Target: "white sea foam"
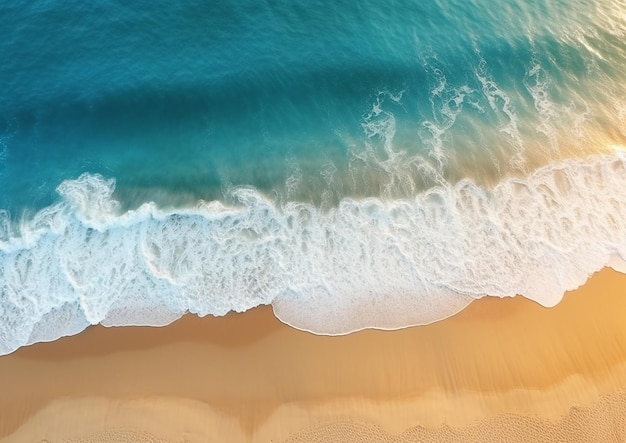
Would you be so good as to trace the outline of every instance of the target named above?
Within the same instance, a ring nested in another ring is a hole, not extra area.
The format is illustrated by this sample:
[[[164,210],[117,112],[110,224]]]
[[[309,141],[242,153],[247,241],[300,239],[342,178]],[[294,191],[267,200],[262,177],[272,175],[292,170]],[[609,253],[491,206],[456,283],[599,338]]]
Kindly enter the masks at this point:
[[[379,199],[345,200],[326,212],[304,203],[275,204],[253,189],[235,189],[230,197],[238,206],[226,206],[218,202],[203,203],[192,209],[164,212],[151,203],[122,214],[112,195],[115,181],[87,174],[58,186],[63,201],[40,212],[33,220],[23,223],[16,234],[4,219],[0,248],[0,354],[6,354],[23,345],[77,333],[89,324],[122,325],[165,325],[187,312],[218,315],[271,303],[279,319],[298,328],[324,334],[340,334],[371,327],[388,329],[433,322],[460,311],[475,297],[523,295],[549,307],[558,303],[565,291],[579,286],[594,272],[609,264],[623,273],[626,269],[626,157],[617,150],[615,155],[584,160],[571,160],[540,169],[525,179],[508,179],[491,189],[482,188],[467,179],[454,185],[435,187],[410,199],[384,201]]]
[[[481,59],[478,67],[475,71],[475,75],[482,87],[483,96],[487,99],[489,106],[498,117],[507,123],[502,123],[500,131],[508,137],[507,142],[511,144],[513,148],[513,154],[510,160],[511,168],[521,171],[525,170],[526,164],[524,157],[525,147],[524,142],[519,130],[519,118],[512,100],[509,96],[496,82],[491,76],[487,68],[487,62],[478,54]]]

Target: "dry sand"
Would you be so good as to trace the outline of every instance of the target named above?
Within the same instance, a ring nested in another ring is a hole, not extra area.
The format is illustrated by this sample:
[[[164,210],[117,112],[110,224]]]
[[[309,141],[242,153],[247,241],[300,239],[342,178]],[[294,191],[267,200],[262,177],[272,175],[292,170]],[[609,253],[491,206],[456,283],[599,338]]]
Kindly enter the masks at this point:
[[[458,315],[432,325],[396,331],[365,331],[342,337],[315,336],[281,324],[267,307],[219,318],[187,317],[165,328],[112,328],[94,327],[77,336],[23,348],[9,356],[0,357],[0,442],[223,442],[444,441],[578,441],[601,442],[626,441],[626,275],[605,269],[551,310],[522,298],[479,300]]]

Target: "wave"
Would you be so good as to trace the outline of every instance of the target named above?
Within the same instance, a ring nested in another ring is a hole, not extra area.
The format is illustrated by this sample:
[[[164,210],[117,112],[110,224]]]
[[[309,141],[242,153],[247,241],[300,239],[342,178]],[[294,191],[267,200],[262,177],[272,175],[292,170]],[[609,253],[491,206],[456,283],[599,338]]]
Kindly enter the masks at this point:
[[[151,202],[125,213],[113,196],[115,180],[87,174],[59,185],[60,202],[37,213],[33,219],[12,226],[8,213],[2,213],[0,237],[0,354],[7,354],[24,345],[78,333],[89,325],[166,325],[188,312],[203,316],[239,312],[270,303],[279,319],[297,328],[320,334],[343,334],[366,328],[392,329],[433,322],[457,313],[473,300],[487,295],[510,296],[521,294],[547,307],[557,304],[565,292],[582,284],[592,273],[607,265],[626,272],[626,156],[616,149],[615,155],[569,160],[541,168],[524,179],[508,178],[490,189],[466,179],[455,184],[434,187],[410,199],[344,199],[328,211],[299,202],[277,203],[253,188],[232,189],[228,205],[217,201],[199,203],[196,207],[165,211]]]

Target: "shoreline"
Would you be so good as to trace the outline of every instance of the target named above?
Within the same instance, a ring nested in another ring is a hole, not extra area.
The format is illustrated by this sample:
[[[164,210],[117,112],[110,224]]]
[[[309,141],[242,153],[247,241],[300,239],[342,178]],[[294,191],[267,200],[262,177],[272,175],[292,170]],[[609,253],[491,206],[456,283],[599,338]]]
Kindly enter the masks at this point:
[[[612,415],[626,418],[626,275],[605,268],[551,309],[526,299],[488,297],[475,301],[458,314],[430,325],[390,331],[366,330],[343,336],[317,336],[280,323],[268,306],[219,318],[200,318],[188,315],[164,328],[135,327],[109,328],[95,326],[77,335],[52,342],[32,345],[0,358],[0,441],[4,443],[47,440],[51,443],[63,441],[113,441],[121,435],[133,435],[133,441],[182,441],[201,441],[218,436],[233,441],[322,441],[335,432],[371,433],[406,438],[413,436],[436,441],[446,433],[481,432],[494,426],[508,428],[530,420],[532,431],[547,425],[553,437],[558,425],[565,429],[605,408],[596,422]],[[613,431],[609,421],[601,430]]]

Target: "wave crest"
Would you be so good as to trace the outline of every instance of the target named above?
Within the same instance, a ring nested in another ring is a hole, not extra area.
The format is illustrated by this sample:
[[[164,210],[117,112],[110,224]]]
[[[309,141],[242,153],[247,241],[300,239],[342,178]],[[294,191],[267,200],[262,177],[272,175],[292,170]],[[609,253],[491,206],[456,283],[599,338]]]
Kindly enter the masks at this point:
[[[548,307],[557,304],[565,291],[580,286],[592,273],[607,265],[626,271],[626,159],[619,153],[613,156],[567,161],[540,169],[525,179],[506,179],[490,190],[465,179],[454,185],[435,187],[408,200],[346,199],[326,212],[308,204],[293,202],[280,205],[253,189],[235,189],[229,199],[238,204],[229,206],[219,202],[202,202],[193,208],[165,211],[148,202],[135,210],[121,213],[113,195],[115,180],[87,174],[58,186],[63,201],[38,213],[34,219],[21,225],[17,234],[7,226],[0,242],[0,354],[8,354],[23,345],[76,333],[90,324],[119,325],[166,325],[188,311],[203,316],[246,310],[262,304],[272,304],[279,319],[297,328],[323,334],[342,334],[365,328],[390,329],[431,322],[453,315],[475,299],[487,295],[506,296],[523,295]]]

